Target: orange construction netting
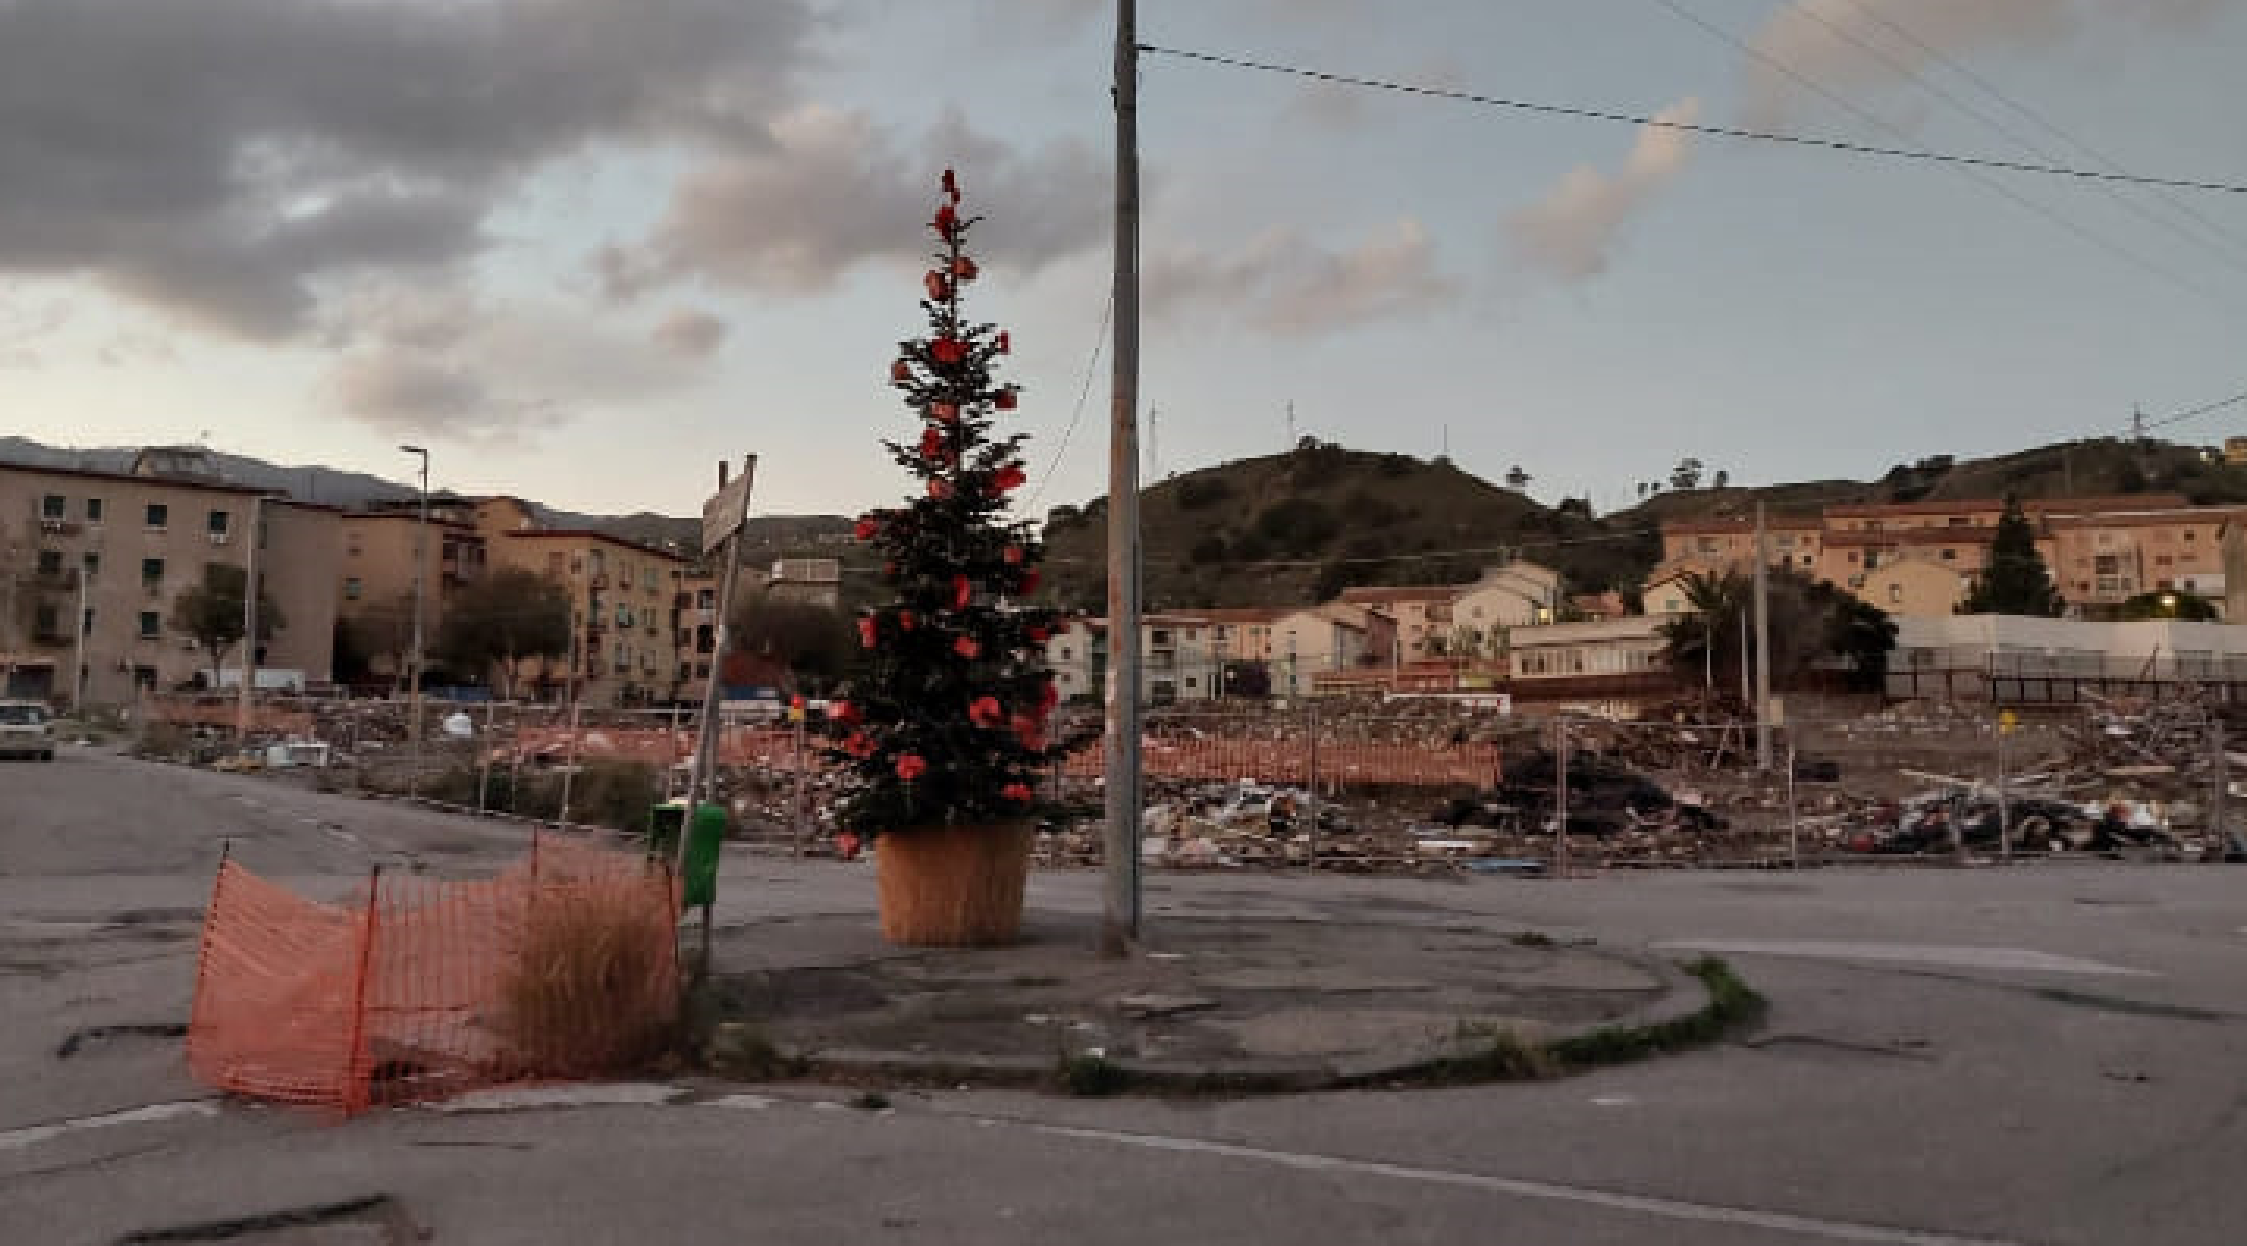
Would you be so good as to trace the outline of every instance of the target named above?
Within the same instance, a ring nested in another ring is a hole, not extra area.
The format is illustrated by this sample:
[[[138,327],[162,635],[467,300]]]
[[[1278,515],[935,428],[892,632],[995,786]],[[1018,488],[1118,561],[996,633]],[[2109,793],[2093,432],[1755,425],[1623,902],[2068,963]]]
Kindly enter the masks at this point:
[[[494,879],[456,882],[376,873],[353,900],[329,905],[302,898],[229,860],[222,862],[205,923],[187,1045],[190,1068],[201,1081],[229,1091],[348,1115],[378,1104],[432,1098],[505,1082],[601,1075],[624,1071],[656,1054],[670,1038],[678,1013],[677,894],[670,874],[640,857],[547,840]]]

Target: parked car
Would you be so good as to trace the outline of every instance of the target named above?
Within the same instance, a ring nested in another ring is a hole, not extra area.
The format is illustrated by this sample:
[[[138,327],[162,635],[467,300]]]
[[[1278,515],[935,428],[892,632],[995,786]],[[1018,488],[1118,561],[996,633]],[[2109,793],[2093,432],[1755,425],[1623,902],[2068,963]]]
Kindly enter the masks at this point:
[[[37,701],[9,700],[0,702],[0,756],[36,758],[45,761],[53,761],[55,754],[54,728],[47,706]]]

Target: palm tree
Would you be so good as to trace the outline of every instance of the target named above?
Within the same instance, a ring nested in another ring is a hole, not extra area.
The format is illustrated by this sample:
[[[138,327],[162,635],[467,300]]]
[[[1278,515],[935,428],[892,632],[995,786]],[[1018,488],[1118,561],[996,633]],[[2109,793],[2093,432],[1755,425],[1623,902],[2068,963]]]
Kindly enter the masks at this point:
[[[1753,592],[1751,579],[1736,570],[1720,573],[1687,572],[1682,583],[1690,612],[1666,623],[1662,629],[1667,660],[1682,676],[1700,675],[1706,688],[1729,687],[1735,682],[1744,659],[1739,638],[1739,622],[1750,607]]]

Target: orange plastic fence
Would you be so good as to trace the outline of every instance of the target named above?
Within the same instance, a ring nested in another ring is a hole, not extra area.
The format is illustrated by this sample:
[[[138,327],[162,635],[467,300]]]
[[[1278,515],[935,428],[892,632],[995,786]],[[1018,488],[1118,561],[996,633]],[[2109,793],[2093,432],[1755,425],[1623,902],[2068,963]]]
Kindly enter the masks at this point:
[[[222,864],[206,919],[188,1040],[189,1065],[197,1078],[225,1090],[349,1115],[377,1104],[431,1098],[504,1082],[597,1075],[626,1068],[660,1048],[677,1016],[676,892],[668,874],[637,857],[549,839],[494,879],[461,882],[376,874],[352,901],[328,905],[298,897],[230,860]]]

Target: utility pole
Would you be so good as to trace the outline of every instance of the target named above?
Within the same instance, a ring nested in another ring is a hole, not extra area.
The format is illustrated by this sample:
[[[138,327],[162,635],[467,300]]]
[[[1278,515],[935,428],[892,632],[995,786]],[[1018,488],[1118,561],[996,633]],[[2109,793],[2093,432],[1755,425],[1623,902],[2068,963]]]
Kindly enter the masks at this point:
[[[400,445],[401,452],[418,455],[420,460],[418,515],[414,546],[413,624],[409,695],[409,738],[411,749],[408,789],[409,800],[417,796],[423,752],[422,673],[424,662],[424,640],[425,588],[427,551],[429,452],[426,448],[410,445]]]
[[[244,631],[242,641],[241,675],[237,703],[237,729],[238,745],[244,752],[248,750],[254,703],[254,685],[258,628],[258,582],[262,495],[254,495],[251,499],[250,517],[246,539],[244,602]]]
[[[1566,878],[1569,872],[1568,797],[1568,774],[1569,740],[1565,717],[1557,717],[1554,721],[1556,777],[1555,788],[1555,849],[1556,873],[1561,877]]]
[[[1141,907],[1140,851],[1141,801],[1141,666],[1137,419],[1136,414],[1139,356],[1137,86],[1136,0],[1118,0],[1113,92],[1116,116],[1112,366],[1107,581],[1111,658],[1106,687],[1105,822],[1105,874],[1102,951],[1122,956],[1139,934]]]
[[[1755,531],[1754,621],[1755,625],[1755,701],[1757,766],[1759,771],[1768,773],[1773,763],[1771,728],[1771,691],[1770,682],[1768,585],[1769,571],[1764,504],[1759,500],[1756,508]]]
[[[2009,801],[2007,791],[2006,758],[2005,741],[2018,719],[2012,710],[2006,710],[1999,713],[1995,736],[1996,794],[2001,859],[2009,861],[2012,855]]]
[[[82,561],[78,571],[78,596],[73,659],[71,712],[82,720],[85,716],[84,701],[87,671],[85,656],[87,636],[91,625],[88,616],[88,598],[90,573]]]
[[[2224,724],[2222,718],[2211,713],[2209,728],[2212,767],[2207,820],[2210,836],[2210,849],[2220,861],[2227,853],[2229,842],[2226,831],[2226,806],[2228,794],[2228,764]]]

